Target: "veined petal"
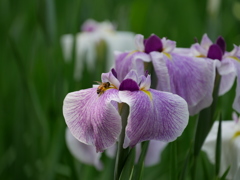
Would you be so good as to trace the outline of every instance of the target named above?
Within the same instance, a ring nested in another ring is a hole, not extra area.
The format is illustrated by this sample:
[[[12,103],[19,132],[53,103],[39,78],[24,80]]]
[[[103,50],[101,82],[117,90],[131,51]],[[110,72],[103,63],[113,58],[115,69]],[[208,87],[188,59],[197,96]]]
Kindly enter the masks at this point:
[[[240,62],[236,60],[234,62],[236,68],[237,74],[237,84],[236,93],[233,105],[233,107],[239,114],[240,112]]]
[[[160,56],[155,53],[152,57],[152,62],[158,78],[158,82],[157,89],[160,90],[170,92],[177,94],[183,98],[187,101],[189,107],[195,106],[202,100],[206,97],[208,91],[213,91],[213,87],[215,75],[215,68],[214,64],[211,64],[206,60],[202,58],[197,58],[180,55],[171,52],[171,60],[166,56]],[[208,101],[207,99],[204,100]]]
[[[103,165],[101,161],[100,162],[101,153],[96,153],[95,147],[91,145],[87,145],[79,141],[73,136],[68,128],[66,130],[66,143],[69,150],[73,156],[81,162],[84,163],[88,164],[93,165],[97,168],[95,169],[101,170],[103,169]]]
[[[82,90],[70,93],[66,97],[64,101],[63,110],[64,117],[67,124],[71,132],[76,139],[86,144],[93,145],[96,147],[96,151],[101,152],[111,146],[115,143],[120,133],[121,129],[121,119],[115,104],[112,103],[120,102],[117,89],[110,89],[106,90],[103,94],[99,96],[96,88],[89,88],[91,89]]]
[[[137,143],[148,140],[158,140],[167,142],[174,141],[177,137],[181,135],[186,126],[188,122],[188,115],[189,115],[186,101],[180,97],[171,93],[163,92],[151,89],[148,91],[133,91],[135,92],[127,91],[119,91],[119,97],[122,102],[127,103],[130,107],[130,112],[128,118],[128,123],[126,127],[126,138],[124,142],[124,148],[135,146]]]
[[[210,60],[212,61],[206,60],[207,64],[206,74],[207,73],[211,74],[209,81],[213,83],[208,83],[204,90],[207,92],[205,96],[195,105],[191,106],[189,106],[189,111],[190,115],[194,115],[198,113],[203,109],[211,105],[213,100],[212,93],[213,93],[215,77],[216,73],[216,66],[217,68],[220,64],[220,61],[216,60]]]
[[[167,66],[166,65],[166,60],[165,62],[163,53],[155,52],[151,52],[153,53],[150,53],[155,72],[156,72],[158,80],[157,87],[156,89],[161,90],[168,92],[171,92],[170,79],[170,78]]]
[[[129,54],[123,53],[122,55],[120,54],[117,56],[115,68],[117,72],[119,81],[121,82],[125,77],[128,73],[129,72],[133,69],[137,71],[138,76],[143,75],[144,75],[144,63],[142,62],[150,62],[150,56],[147,54],[143,52],[138,52],[135,51],[131,52],[127,53]]]

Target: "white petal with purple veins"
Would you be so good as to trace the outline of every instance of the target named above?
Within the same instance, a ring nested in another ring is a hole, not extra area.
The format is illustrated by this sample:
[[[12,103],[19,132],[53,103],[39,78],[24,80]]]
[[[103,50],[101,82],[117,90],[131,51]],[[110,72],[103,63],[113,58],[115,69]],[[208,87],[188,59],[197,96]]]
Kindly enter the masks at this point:
[[[240,60],[238,59],[239,60],[235,60],[234,62],[237,73],[237,84],[236,93],[233,105],[233,107],[239,114],[240,112]]]
[[[115,68],[118,75],[118,78],[120,82],[123,80],[128,73],[129,72],[133,69],[137,71],[138,76],[143,75],[144,75],[144,62],[150,62],[150,56],[147,54],[143,52],[138,52],[135,51],[131,52],[127,53],[129,54],[124,53],[122,54],[118,54],[116,61],[116,63]]]
[[[177,137],[181,135],[186,126],[188,122],[188,115],[189,115],[186,101],[179,96],[174,94],[151,89],[148,91],[133,91],[135,92],[127,91],[119,91],[119,97],[122,102],[127,103],[130,107],[130,111],[128,119],[128,123],[126,129],[126,137],[131,141],[124,141],[124,148],[133,146],[140,142],[148,140],[158,140],[167,142],[174,141]]]
[[[113,145],[116,141],[120,133],[121,129],[121,119],[119,114],[116,108],[113,104],[112,101],[120,102],[117,89],[110,89],[106,90],[103,94],[99,96],[96,88],[89,88],[91,89],[82,90],[70,93],[66,97],[64,101],[63,110],[64,117],[67,124],[73,136],[83,143],[96,146],[97,153],[102,151]]]
[[[183,98],[187,101],[189,107],[193,107],[195,106],[206,97],[206,96],[209,91],[213,92],[213,86],[215,75],[215,70],[216,64],[213,60],[211,64],[206,60],[202,58],[197,58],[179,55],[171,52],[171,58],[168,57],[159,53],[152,54],[152,59],[153,65],[157,75],[158,81],[157,89],[160,90],[170,92],[177,94]],[[203,102],[202,104],[208,105],[212,104],[207,103]],[[193,114],[191,111],[190,113],[192,116]],[[207,101],[209,99],[205,99]]]

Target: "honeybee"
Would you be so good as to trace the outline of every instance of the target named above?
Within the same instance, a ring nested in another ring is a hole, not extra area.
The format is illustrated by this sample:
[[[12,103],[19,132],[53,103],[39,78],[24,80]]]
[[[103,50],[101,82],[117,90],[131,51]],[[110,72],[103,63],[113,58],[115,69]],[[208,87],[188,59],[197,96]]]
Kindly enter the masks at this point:
[[[96,81],[94,82],[97,82],[99,85],[97,89],[97,94],[99,94],[99,96],[104,93],[104,91],[110,87],[110,83],[108,82],[103,83]]]

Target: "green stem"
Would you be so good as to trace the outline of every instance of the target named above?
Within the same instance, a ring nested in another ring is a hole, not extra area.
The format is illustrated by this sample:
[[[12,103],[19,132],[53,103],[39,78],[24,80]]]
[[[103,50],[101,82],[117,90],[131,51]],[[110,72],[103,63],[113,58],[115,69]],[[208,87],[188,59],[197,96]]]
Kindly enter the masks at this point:
[[[121,115],[122,123],[122,130],[119,139],[117,153],[116,161],[115,165],[114,180],[118,180],[119,179],[123,168],[127,157],[129,152],[129,148],[124,149],[123,146],[124,141],[125,137],[125,129],[127,124],[127,120],[129,112],[129,106],[126,104],[120,104],[119,107],[119,111]]]
[[[140,180],[142,178],[144,163],[145,157],[147,153],[147,150],[149,145],[149,141],[144,141],[143,143],[142,141],[141,154],[139,158],[138,162],[135,166],[134,171],[134,180]]]

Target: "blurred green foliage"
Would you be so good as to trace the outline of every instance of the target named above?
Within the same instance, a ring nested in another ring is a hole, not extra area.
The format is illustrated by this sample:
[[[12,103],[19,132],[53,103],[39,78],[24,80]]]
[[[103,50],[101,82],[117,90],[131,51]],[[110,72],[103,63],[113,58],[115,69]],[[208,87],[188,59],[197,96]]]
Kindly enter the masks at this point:
[[[194,36],[200,40],[204,33],[208,33],[212,41],[219,35],[223,36],[227,43],[227,50],[231,50],[234,44],[240,45],[240,35],[239,2],[233,0],[227,1],[221,1],[218,11],[210,13],[207,9],[208,1],[174,0],[163,1],[153,0],[91,0],[83,0],[79,1],[71,0],[27,0],[23,1],[9,0],[0,0],[0,7],[0,96],[1,100],[0,115],[0,179],[42,179],[46,180],[57,179],[112,179],[114,160],[107,159],[105,155],[102,157],[105,167],[103,172],[99,172],[90,166],[81,164],[71,156],[65,144],[65,131],[66,127],[62,113],[62,105],[64,97],[69,92],[89,87],[96,80],[86,75],[83,82],[76,82],[73,78],[73,72],[74,62],[68,64],[64,62],[60,44],[60,36],[67,33],[78,33],[81,25],[87,18],[92,18],[98,21],[109,20],[115,22],[119,30],[130,31],[148,36],[153,33],[177,41],[177,47],[189,47],[194,41]],[[180,172],[184,167],[184,163],[188,150],[192,143],[196,120],[192,117],[187,128],[184,133],[174,144],[174,151],[177,151],[177,166]],[[148,180],[163,179],[171,179],[170,172],[174,169],[169,162],[171,147],[167,146],[163,153],[161,163],[156,166],[144,169],[144,179]],[[201,153],[197,164],[198,168],[196,179],[209,179],[214,176],[213,166],[207,160],[205,154]],[[218,106],[222,109],[223,119],[231,119],[232,110],[231,106],[235,93],[235,87],[229,92],[221,97]],[[189,166],[185,172],[189,174]]]

